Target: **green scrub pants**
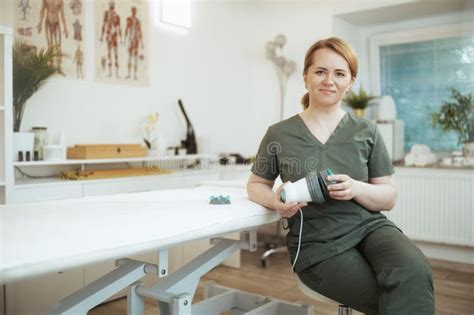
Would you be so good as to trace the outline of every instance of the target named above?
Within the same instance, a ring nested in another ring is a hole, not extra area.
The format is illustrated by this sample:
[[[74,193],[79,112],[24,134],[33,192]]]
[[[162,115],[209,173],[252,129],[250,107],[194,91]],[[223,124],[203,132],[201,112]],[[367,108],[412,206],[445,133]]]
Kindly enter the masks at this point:
[[[317,292],[354,309],[368,314],[399,315],[435,315],[434,296],[431,268],[427,260],[421,251],[402,233],[398,229],[388,226],[382,226],[369,234],[356,246],[348,250],[301,271],[298,275],[305,284]]]

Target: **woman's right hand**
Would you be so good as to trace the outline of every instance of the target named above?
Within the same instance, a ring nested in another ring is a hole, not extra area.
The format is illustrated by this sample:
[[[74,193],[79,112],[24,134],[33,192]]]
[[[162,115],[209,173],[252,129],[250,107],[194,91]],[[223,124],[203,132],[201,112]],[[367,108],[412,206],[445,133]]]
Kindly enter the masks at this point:
[[[283,190],[283,188],[286,183],[283,183],[277,190],[274,195],[274,199],[273,202],[274,208],[281,216],[282,217],[287,218],[291,217],[299,211],[297,210],[308,205],[306,204],[308,203],[299,203],[295,202],[289,203],[285,203],[280,200],[280,194]]]

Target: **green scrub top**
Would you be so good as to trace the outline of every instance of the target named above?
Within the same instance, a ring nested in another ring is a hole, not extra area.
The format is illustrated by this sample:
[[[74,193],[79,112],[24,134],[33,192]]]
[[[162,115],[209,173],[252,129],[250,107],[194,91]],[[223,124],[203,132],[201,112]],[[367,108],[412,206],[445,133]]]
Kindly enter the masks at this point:
[[[330,167],[337,174],[345,174],[356,180],[366,182],[371,178],[393,175],[394,170],[383,140],[375,124],[369,120],[346,113],[324,145],[313,135],[300,116],[296,115],[269,127],[259,147],[255,162],[251,170],[256,175],[269,180],[274,180],[280,175],[283,182],[294,182],[305,177],[310,171],[320,171]],[[353,200],[346,201],[336,200],[326,197],[326,202],[320,205],[311,202],[303,209],[303,228],[300,253],[294,271],[299,272],[319,262],[351,248],[361,241],[367,234],[383,225],[396,226],[380,212],[368,210]],[[288,219],[289,232],[286,237],[291,260],[294,261],[297,249],[301,217],[299,213]]]

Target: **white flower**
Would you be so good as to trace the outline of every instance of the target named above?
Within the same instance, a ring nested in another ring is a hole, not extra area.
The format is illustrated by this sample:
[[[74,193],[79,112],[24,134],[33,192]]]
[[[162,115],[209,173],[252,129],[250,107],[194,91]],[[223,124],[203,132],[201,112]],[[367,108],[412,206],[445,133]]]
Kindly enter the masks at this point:
[[[151,113],[147,115],[147,122],[150,124],[156,124],[158,122],[159,114],[157,113]]]
[[[144,139],[146,146],[147,144],[148,149],[156,149],[157,131],[157,125],[159,118],[159,114],[157,113],[151,113],[146,116],[146,120],[143,127],[144,131]]]

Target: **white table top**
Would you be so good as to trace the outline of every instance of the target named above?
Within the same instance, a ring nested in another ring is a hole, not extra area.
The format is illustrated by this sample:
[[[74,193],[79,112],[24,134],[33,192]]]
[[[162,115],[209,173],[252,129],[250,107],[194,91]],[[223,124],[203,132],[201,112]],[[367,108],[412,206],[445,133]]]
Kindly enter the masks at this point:
[[[125,194],[2,206],[0,212],[0,243],[1,247],[0,266],[0,282],[6,282],[25,277],[64,269],[104,260],[119,258],[156,249],[167,248],[191,240],[206,238],[230,232],[244,230],[279,220],[278,214],[248,200],[245,189],[226,186],[201,186],[190,189],[178,189]],[[212,195],[230,195],[232,205],[210,205],[208,197]]]

